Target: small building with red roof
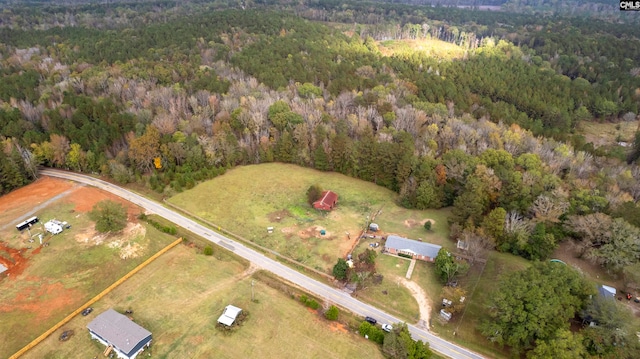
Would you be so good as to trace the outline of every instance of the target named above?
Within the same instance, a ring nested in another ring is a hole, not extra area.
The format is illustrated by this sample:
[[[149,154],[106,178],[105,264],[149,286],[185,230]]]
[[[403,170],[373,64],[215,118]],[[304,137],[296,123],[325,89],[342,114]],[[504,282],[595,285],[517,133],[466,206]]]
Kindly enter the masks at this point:
[[[338,195],[334,192],[327,190],[322,192],[320,199],[312,203],[314,208],[319,210],[330,211],[334,208],[338,201]]]

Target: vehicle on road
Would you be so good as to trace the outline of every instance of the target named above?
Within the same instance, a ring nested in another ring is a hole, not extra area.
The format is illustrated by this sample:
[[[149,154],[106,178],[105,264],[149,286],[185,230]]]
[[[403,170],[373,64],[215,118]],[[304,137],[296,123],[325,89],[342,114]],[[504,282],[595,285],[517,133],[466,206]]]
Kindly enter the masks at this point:
[[[382,324],[381,327],[382,330],[388,333],[393,329],[392,325],[388,324]]]
[[[85,309],[81,312],[82,316],[86,316],[90,314],[93,310],[93,308],[89,307]]]
[[[375,325],[377,322],[377,320],[371,317],[367,316],[366,318],[365,316],[365,321],[369,322],[370,324]]]

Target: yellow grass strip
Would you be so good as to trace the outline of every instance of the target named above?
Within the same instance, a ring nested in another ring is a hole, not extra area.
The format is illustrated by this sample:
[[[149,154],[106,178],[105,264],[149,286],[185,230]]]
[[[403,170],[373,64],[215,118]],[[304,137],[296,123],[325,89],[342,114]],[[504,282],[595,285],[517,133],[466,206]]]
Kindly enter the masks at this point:
[[[16,359],[38,344],[45,339],[55,331],[70,321],[74,317],[80,313],[85,309],[102,298],[118,286],[138,272],[170,249],[182,242],[182,238],[180,238],[159,251],[125,275],[119,279],[107,288],[63,319],[17,352],[8,359]]]

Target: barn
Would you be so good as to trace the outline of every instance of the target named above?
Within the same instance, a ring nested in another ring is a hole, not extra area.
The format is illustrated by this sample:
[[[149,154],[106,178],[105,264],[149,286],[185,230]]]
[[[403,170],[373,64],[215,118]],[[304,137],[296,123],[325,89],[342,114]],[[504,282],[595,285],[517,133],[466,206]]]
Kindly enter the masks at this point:
[[[109,309],[96,317],[87,327],[92,338],[107,346],[106,352],[112,352],[116,354],[118,358],[125,359],[134,359],[143,351],[150,346],[152,339],[152,333],[134,322],[126,316],[119,313],[113,309]]]
[[[415,259],[426,261],[433,262],[438,253],[441,248],[441,246],[429,243],[409,239],[393,235],[387,236],[387,239],[384,248],[386,252],[397,255],[401,254],[410,256]]]
[[[327,190],[322,192],[320,199],[314,202],[313,203],[313,207],[319,210],[323,210],[328,211],[332,210],[338,202],[338,195],[334,192]]]

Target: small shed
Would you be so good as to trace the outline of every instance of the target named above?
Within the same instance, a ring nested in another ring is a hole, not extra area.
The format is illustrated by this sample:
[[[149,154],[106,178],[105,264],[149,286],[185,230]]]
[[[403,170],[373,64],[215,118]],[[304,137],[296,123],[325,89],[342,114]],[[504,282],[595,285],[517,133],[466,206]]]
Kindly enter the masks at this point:
[[[441,309],[440,312],[440,316],[445,320],[448,322],[451,318],[452,317],[452,313],[449,312],[444,310],[445,309]]]
[[[113,352],[121,359],[134,359],[143,351],[150,346],[152,339],[152,333],[131,320],[126,316],[119,313],[112,309],[109,309],[99,315],[87,325],[91,337],[108,347],[106,351]]]
[[[599,296],[600,295],[605,298],[610,299],[614,299],[616,294],[616,289],[612,287],[604,285],[602,285],[598,287]]]
[[[225,308],[222,315],[218,318],[217,322],[226,326],[231,326],[235,321],[238,315],[241,313],[242,309],[234,306],[233,305],[229,305],[225,307]]]
[[[320,199],[312,203],[315,209],[329,211],[334,208],[338,201],[338,195],[334,192],[328,190],[322,192]]]
[[[379,228],[378,224],[374,223],[370,223],[369,228],[369,230],[373,232],[377,232],[379,229]]]

